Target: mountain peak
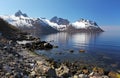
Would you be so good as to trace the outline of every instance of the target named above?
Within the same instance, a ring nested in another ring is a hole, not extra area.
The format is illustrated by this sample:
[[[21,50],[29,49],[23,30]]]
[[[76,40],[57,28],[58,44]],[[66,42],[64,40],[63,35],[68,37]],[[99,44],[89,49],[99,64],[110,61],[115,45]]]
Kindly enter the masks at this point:
[[[20,16],[28,17],[27,14],[21,12],[23,11],[19,10],[15,13],[15,16],[19,17]]]
[[[77,21],[79,22],[89,22],[90,20],[82,18]]]
[[[98,26],[96,22],[94,21],[93,21],[86,19],[81,18],[81,19],[76,22],[81,22],[88,23],[95,26]]]
[[[67,19],[59,18],[56,16],[54,16],[50,21],[58,24],[59,25],[68,25],[69,23],[69,21]]]

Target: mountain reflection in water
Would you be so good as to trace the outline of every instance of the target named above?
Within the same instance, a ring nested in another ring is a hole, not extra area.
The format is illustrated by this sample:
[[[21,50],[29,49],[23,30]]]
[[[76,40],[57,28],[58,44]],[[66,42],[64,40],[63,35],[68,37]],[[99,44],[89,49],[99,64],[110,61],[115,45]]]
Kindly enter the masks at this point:
[[[72,47],[76,48],[80,48],[78,49],[83,48],[87,48],[85,47],[89,45],[92,40],[93,43],[96,39],[100,34],[101,33],[70,33],[60,32],[62,33],[58,33],[46,35],[39,36],[43,39],[41,40],[49,41],[53,41],[53,44],[60,46],[58,47],[63,47],[63,46],[67,48],[72,48]]]

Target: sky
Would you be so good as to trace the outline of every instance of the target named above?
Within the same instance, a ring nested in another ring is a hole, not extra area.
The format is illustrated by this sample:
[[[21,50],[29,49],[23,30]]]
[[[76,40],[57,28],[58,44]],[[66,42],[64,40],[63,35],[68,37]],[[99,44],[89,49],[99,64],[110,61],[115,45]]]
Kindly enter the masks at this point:
[[[44,17],[48,19],[53,18],[51,17],[56,16],[70,20],[70,22],[74,22],[80,19],[81,18],[88,19],[94,21],[95,21],[101,26],[120,26],[120,0],[1,0],[0,3],[0,15],[11,15],[20,10],[24,13],[25,13],[30,17],[36,17],[34,18]]]

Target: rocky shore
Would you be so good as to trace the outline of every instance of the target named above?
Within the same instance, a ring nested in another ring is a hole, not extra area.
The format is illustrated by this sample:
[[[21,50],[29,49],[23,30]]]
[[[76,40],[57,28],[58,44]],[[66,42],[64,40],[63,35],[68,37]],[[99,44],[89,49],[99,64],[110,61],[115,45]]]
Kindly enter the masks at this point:
[[[40,43],[39,47],[37,43],[28,46],[24,46],[20,44],[17,43],[17,41],[13,41],[6,39],[2,37],[0,39],[0,77],[3,78],[120,78],[120,71],[107,71],[103,68],[95,66],[91,66],[88,64],[81,64],[77,62],[72,63],[68,62],[59,63],[54,61],[53,59],[50,59],[44,56],[39,55],[34,52],[34,49],[41,49],[54,48],[52,47],[45,46],[48,45],[52,46],[49,43],[38,40],[40,42],[42,42],[42,44]],[[37,48],[40,47],[42,48]],[[35,46],[36,45],[38,46]]]

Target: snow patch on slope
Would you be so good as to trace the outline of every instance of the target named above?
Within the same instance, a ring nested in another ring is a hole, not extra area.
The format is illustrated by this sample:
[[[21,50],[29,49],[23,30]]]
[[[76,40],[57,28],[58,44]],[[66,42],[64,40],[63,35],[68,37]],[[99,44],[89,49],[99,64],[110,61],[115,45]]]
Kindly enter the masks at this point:
[[[65,25],[58,25],[57,23],[51,22],[49,21],[51,20],[45,19],[41,19],[50,26],[56,29],[61,31],[66,29],[67,26]]]
[[[76,28],[77,29],[81,29],[90,27],[94,27],[98,28],[97,24],[95,22],[88,20],[82,19],[79,21],[77,21],[73,23],[72,22],[72,26]],[[95,24],[96,24],[96,25],[95,26]]]
[[[76,23],[72,23],[73,27],[77,28],[78,29],[82,28],[86,28],[86,27],[85,23],[81,22],[74,22]]]

